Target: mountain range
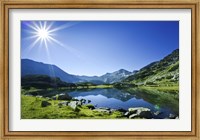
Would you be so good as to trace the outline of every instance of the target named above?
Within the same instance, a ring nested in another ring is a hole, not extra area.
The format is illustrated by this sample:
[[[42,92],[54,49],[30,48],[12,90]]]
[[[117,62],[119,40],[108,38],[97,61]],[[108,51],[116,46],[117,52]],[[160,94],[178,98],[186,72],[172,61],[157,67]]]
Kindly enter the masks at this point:
[[[159,84],[167,85],[171,85],[178,84],[179,78],[179,49],[176,49],[170,54],[165,57],[159,61],[153,62],[142,68],[140,70],[131,72],[124,69],[121,69],[117,71],[111,73],[107,73],[101,76],[82,76],[70,74],[64,71],[55,65],[47,64],[41,62],[37,62],[29,59],[22,59],[21,62],[21,73],[22,77],[28,75],[46,75],[52,77],[57,77],[61,79],[63,81],[70,83],[87,82],[91,82],[95,84],[100,84],[121,82],[132,83],[139,85],[161,85]]]
[[[178,85],[179,79],[179,49],[176,49],[170,54],[165,57],[159,61],[153,62],[146,66],[142,68],[136,73],[135,74],[130,76],[123,80],[123,82],[129,82],[134,83],[138,85],[166,85],[164,86]]]
[[[85,82],[91,82],[95,84],[101,84],[118,82],[122,80],[135,73],[136,72],[130,72],[126,70],[122,69],[119,70],[112,73],[107,73],[101,76],[82,76],[70,74],[64,71],[55,65],[47,64],[41,62],[37,62],[29,59],[22,59],[21,62],[21,73],[22,77],[28,75],[47,75],[51,77],[58,77],[63,81],[70,83]]]

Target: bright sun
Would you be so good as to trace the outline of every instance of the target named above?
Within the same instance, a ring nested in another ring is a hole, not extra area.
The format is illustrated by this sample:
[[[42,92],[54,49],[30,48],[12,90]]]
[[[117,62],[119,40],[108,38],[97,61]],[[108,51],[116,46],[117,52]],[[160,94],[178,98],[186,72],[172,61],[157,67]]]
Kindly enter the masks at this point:
[[[31,45],[32,47],[36,45],[39,41],[41,45],[43,44],[47,49],[48,47],[48,43],[53,42],[57,43],[58,45],[59,41],[58,41],[54,38],[53,33],[55,32],[55,28],[53,29],[51,29],[51,28],[53,24],[53,22],[51,23],[45,21],[43,22],[32,22],[32,24],[27,24],[27,26],[28,26],[34,31],[30,31],[30,33],[33,35],[29,38],[31,38],[35,39],[33,43]]]
[[[29,48],[31,49],[35,46],[44,46],[47,50],[51,43],[55,43],[60,46],[62,47],[66,47],[67,46],[63,44],[55,38],[57,34],[56,32],[63,29],[68,28],[77,23],[75,22],[68,22],[65,24],[59,26],[53,27],[54,22],[46,21],[33,21],[31,22],[27,22],[26,24],[29,28],[29,30],[27,30],[30,34],[31,35],[26,38],[33,39],[33,42],[31,43]]]
[[[39,29],[37,34],[39,38],[40,37],[42,39],[48,39],[50,36],[49,32],[47,31],[49,30],[43,29]]]

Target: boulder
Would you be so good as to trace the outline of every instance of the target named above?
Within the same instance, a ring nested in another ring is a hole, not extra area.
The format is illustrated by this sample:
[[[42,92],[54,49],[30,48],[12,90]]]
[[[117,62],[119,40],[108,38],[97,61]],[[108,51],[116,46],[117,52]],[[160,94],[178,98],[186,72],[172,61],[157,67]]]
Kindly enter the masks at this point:
[[[137,113],[138,114],[143,111],[150,111],[150,109],[142,107],[138,107],[136,108],[129,108],[128,111],[129,112],[132,114]]]
[[[118,110],[115,109],[110,109],[110,112],[114,112]]]
[[[108,114],[112,112],[109,110],[98,108],[93,110],[99,112],[103,113],[107,113]]]
[[[92,110],[95,109],[94,105],[90,104],[87,104],[86,106],[87,108]]]
[[[86,99],[81,99],[81,101],[80,99],[81,103],[85,104],[86,103]]]
[[[52,96],[51,99],[56,100],[58,98],[56,96]]]
[[[133,114],[129,116],[129,119],[132,119],[138,116],[138,114]]]
[[[153,118],[153,115],[151,111],[142,111],[141,113],[140,111],[139,117],[149,119]]]
[[[129,112],[125,112],[124,115],[125,116],[127,117],[131,114]]]
[[[42,98],[44,96],[37,95],[36,98]]]
[[[129,115],[129,118],[135,118],[136,117],[149,119],[153,118],[153,115],[151,111],[150,110],[150,109],[142,107],[137,107],[139,108],[129,108],[128,111],[128,113],[126,113],[128,117]]]
[[[46,97],[47,101],[51,101],[52,99],[48,97]]]
[[[78,108],[76,107],[82,105],[81,101],[72,101],[68,103],[68,107],[69,106],[74,109]]]
[[[169,118],[171,119],[175,119],[177,117],[173,114],[169,114]]]
[[[162,114],[164,112],[157,111],[153,113],[155,114],[153,115],[157,116]]]
[[[58,98],[56,99],[61,100],[71,100],[73,98],[66,93],[64,93],[57,95]]]
[[[92,100],[88,100],[88,103],[92,102],[90,101]]]
[[[41,103],[41,107],[46,107],[51,105],[52,104],[46,101],[42,101]]]
[[[62,101],[64,102],[60,102],[59,101],[58,106],[67,106],[69,103],[69,101]]]

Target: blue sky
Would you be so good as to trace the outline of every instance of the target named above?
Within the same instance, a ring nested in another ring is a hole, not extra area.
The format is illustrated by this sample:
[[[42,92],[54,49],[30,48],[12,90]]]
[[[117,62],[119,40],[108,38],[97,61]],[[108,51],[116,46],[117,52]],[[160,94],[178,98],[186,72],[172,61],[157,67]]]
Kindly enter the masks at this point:
[[[56,65],[68,73],[72,74],[93,76],[94,75],[102,75],[108,72],[113,72],[120,69],[125,69],[130,71],[137,70],[154,61],[158,61],[179,47],[179,21],[45,21],[21,21],[21,59],[25,58],[37,61]],[[38,42],[34,44],[34,43],[38,38]],[[52,30],[52,32],[48,31]]]

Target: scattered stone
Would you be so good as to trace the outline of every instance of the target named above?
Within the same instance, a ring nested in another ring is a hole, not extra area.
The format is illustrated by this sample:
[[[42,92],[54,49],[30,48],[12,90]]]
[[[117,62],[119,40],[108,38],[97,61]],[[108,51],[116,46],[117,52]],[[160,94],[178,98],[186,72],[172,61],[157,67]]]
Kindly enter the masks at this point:
[[[42,98],[44,96],[41,96],[37,95],[36,98]]]
[[[152,112],[150,111],[142,111],[141,113],[140,111],[139,117],[148,119],[152,119],[153,117]]]
[[[153,118],[153,115],[150,109],[142,107],[137,107],[139,108],[130,108],[128,109],[128,113],[126,113],[127,117],[129,116],[129,118],[135,118],[136,117],[149,119]]]
[[[71,100],[73,98],[66,93],[62,93],[58,95],[57,94],[58,100]]]
[[[78,99],[72,98],[72,101],[80,101]]]
[[[125,112],[124,115],[125,116],[127,117],[131,114],[129,112]]]
[[[86,99],[82,99],[80,100],[84,105],[86,103]]]
[[[68,106],[73,107],[71,108],[76,109],[78,105],[79,106],[83,104],[79,101],[72,101],[68,103]]]
[[[110,112],[114,112],[118,110],[115,109],[110,109]]]
[[[57,98],[58,97],[55,96],[51,97],[51,99],[56,100]]]
[[[90,104],[87,104],[86,106],[87,108],[92,110],[95,109],[94,105]]]
[[[46,101],[42,101],[41,103],[41,107],[46,107],[51,105],[52,104]]]
[[[177,117],[173,114],[169,114],[169,118],[171,119],[175,119]]]
[[[69,101],[62,101],[64,102],[59,102],[58,105],[61,106],[67,106],[69,103]]]
[[[98,108],[93,110],[96,111],[109,114],[112,112],[109,110]]]
[[[90,101],[92,100],[88,100],[88,103],[92,102]]]
[[[155,114],[153,115],[157,116],[163,113],[159,111],[157,111],[153,113]]]
[[[52,99],[48,97],[46,97],[47,101],[51,101]]]
[[[31,96],[32,97],[34,95],[28,94],[24,95],[27,96]]]
[[[143,111],[150,111],[150,109],[142,107],[137,107],[139,108],[129,108],[128,111],[132,114],[137,113],[138,114]]]
[[[129,119],[132,119],[138,116],[137,114],[133,114],[129,116]]]

